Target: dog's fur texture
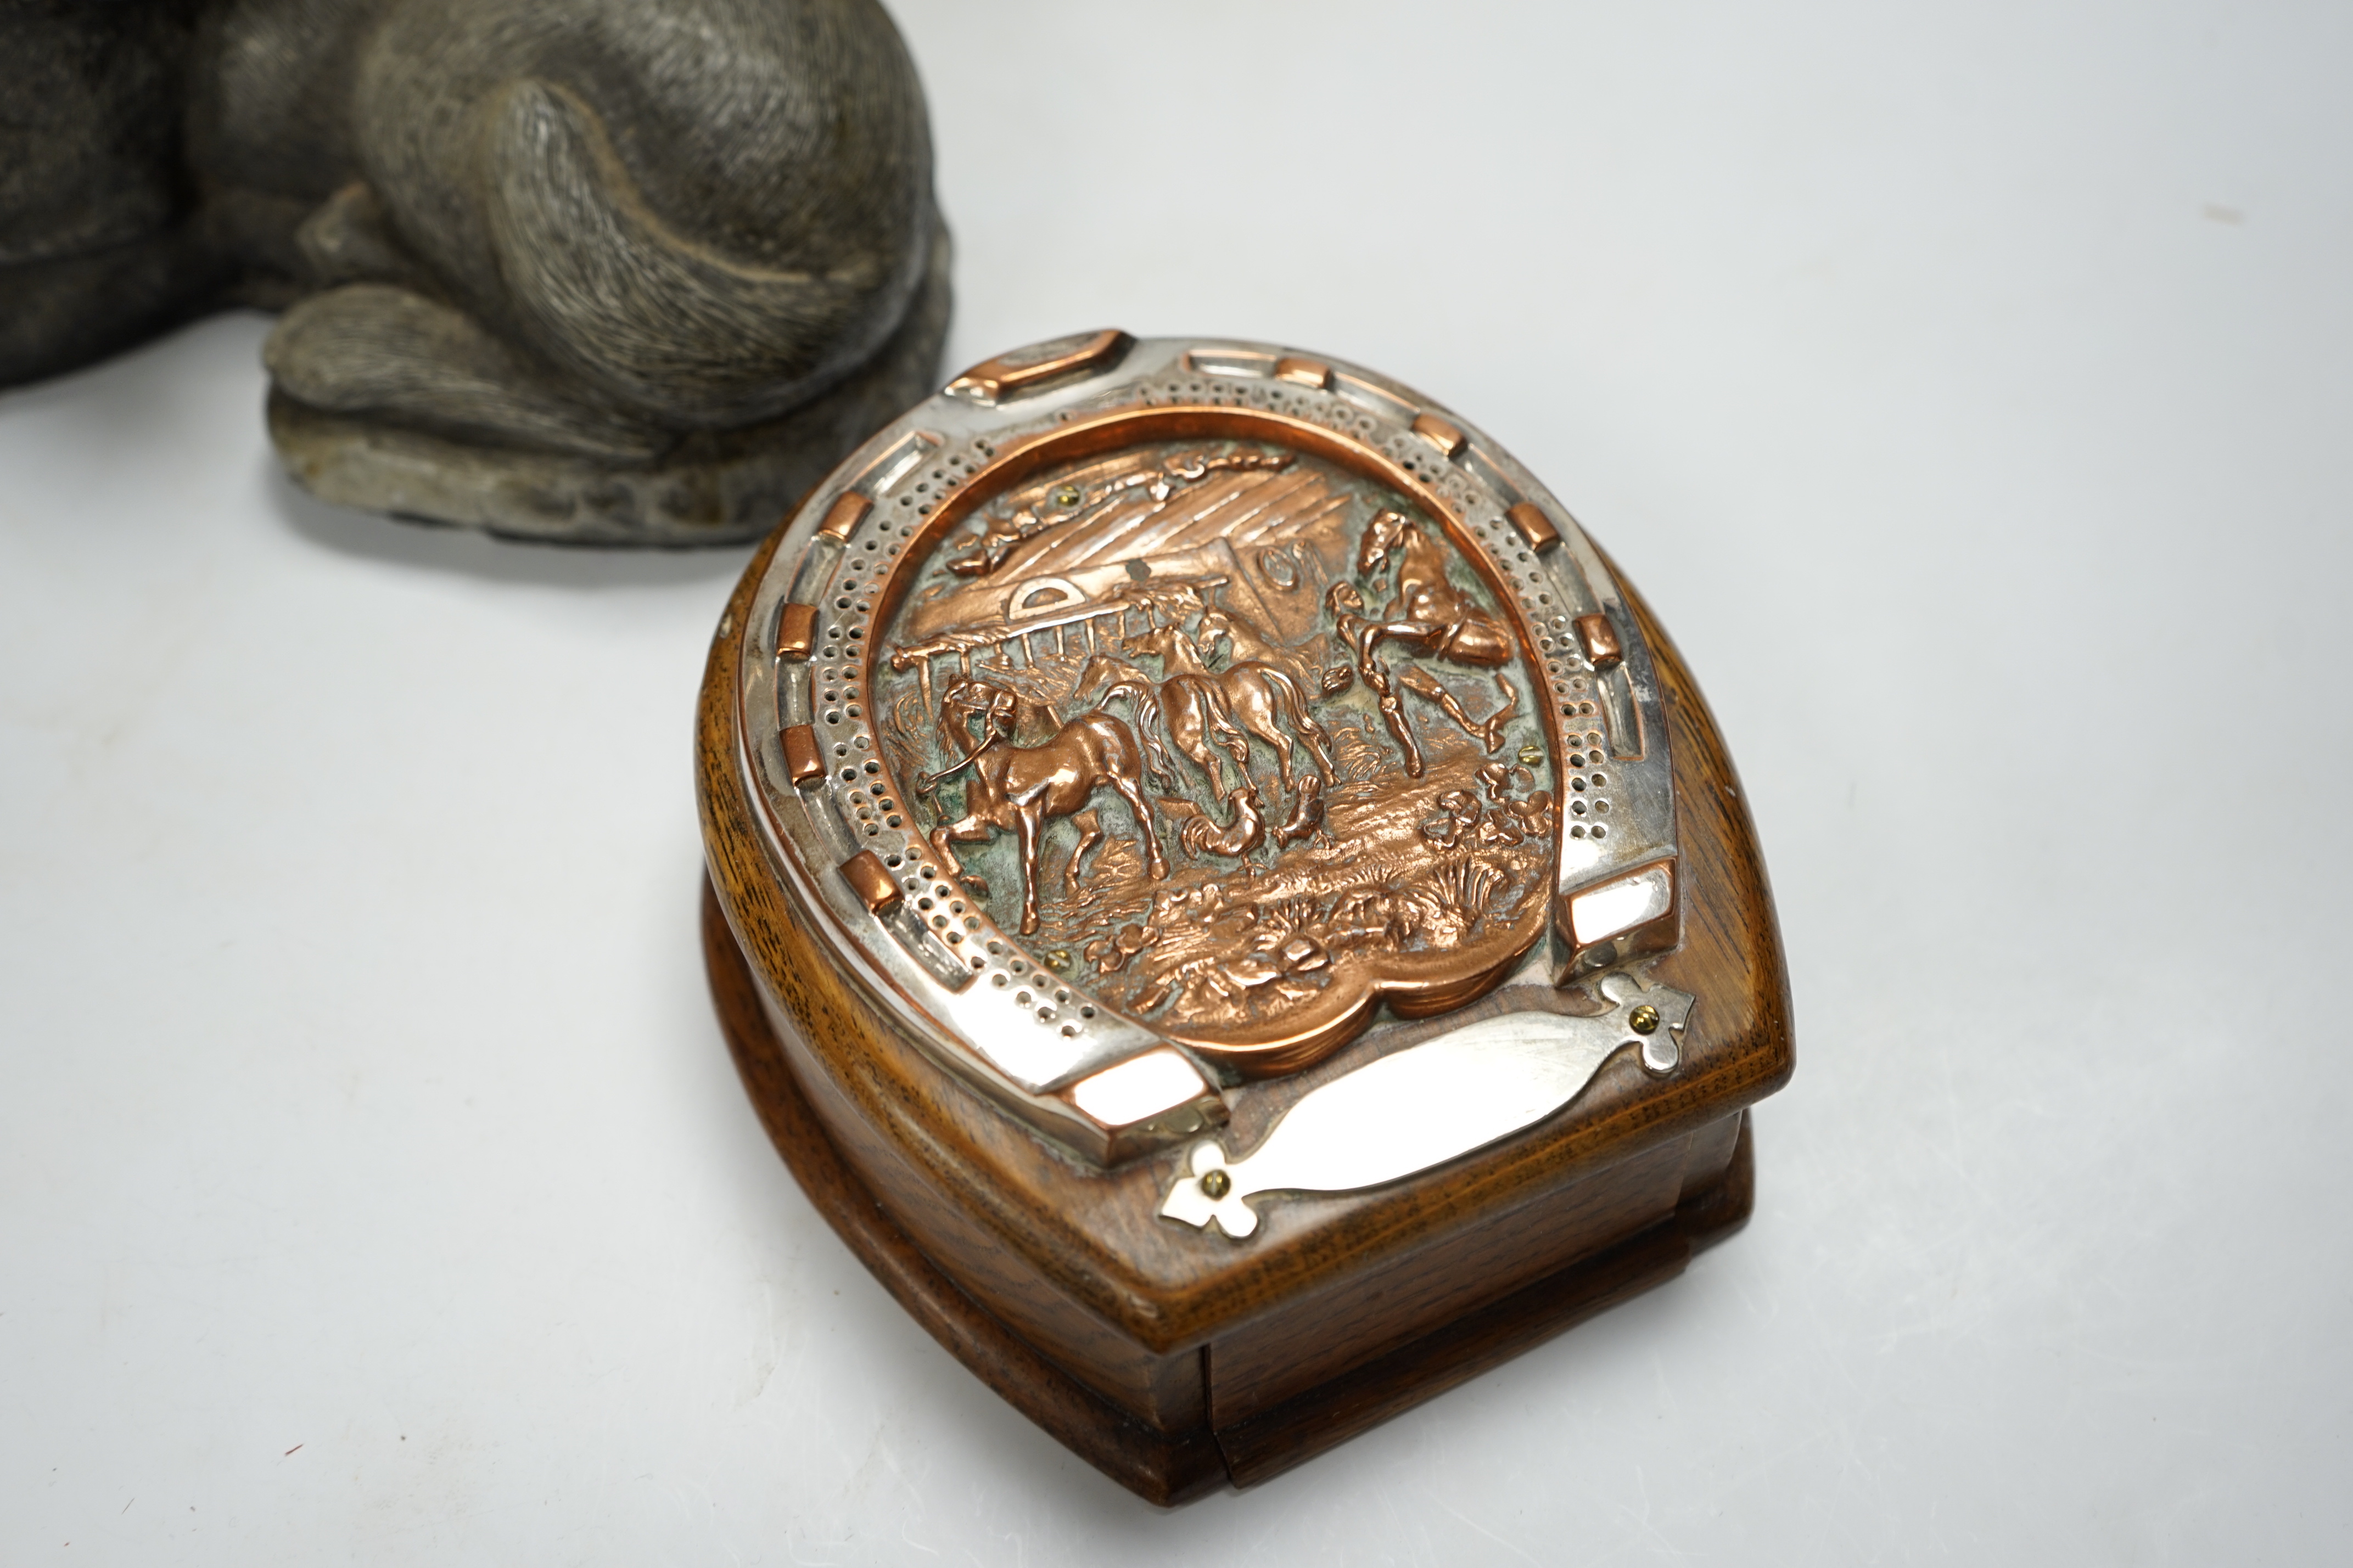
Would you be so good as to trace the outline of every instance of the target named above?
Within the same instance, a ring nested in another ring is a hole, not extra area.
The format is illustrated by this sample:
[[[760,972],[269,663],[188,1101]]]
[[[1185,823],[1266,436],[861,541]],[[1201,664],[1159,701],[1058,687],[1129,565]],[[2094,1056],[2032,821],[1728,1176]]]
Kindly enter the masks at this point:
[[[933,388],[949,308],[948,241],[934,205],[926,110],[911,60],[875,0],[0,0],[0,385],[87,363],[203,311],[242,303],[286,310],[268,342],[270,430],[290,474],[328,500],[517,534],[584,542],[712,543],[757,535],[855,442]]]

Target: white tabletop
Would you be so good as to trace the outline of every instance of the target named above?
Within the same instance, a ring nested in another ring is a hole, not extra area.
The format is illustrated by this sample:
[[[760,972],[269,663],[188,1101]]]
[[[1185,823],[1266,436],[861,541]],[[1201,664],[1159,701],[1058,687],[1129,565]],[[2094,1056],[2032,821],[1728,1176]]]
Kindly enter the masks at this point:
[[[958,263],[954,363],[1076,327],[1264,337],[1365,362],[1451,404],[1539,472],[1649,595],[1700,675],[1743,770],[1775,877],[1798,1005],[1799,1077],[1758,1112],[1757,1218],[1681,1279],[1264,1487],[1162,1514],[1122,1492],[1001,1403],[892,1304],[803,1199],[755,1123],[718,1036],[700,971],[689,718],[705,644],[745,552],[628,556],[517,547],[323,508],[279,477],[262,429],[261,318],[225,317],[0,403],[0,1562],[1162,1564],[2346,1561],[2353,1531],[2353,1263],[2345,1136],[2353,1055],[2331,975],[2347,961],[2353,491],[2353,14],[2336,6],[1402,5],[995,6],[898,0],[928,87]]]

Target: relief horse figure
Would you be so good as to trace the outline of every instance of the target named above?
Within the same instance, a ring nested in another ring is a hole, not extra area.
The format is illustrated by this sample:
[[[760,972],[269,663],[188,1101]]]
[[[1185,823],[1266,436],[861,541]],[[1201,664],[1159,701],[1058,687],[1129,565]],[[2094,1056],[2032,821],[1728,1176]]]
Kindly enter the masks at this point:
[[[1294,646],[1277,643],[1244,615],[1225,609],[1212,602],[1201,616],[1194,640],[1203,663],[1214,658],[1219,641],[1231,642],[1231,665],[1255,664],[1283,672],[1317,699],[1335,697],[1346,689],[1355,678],[1354,668],[1345,657],[1334,657],[1331,634],[1319,631]]]
[[[1200,659],[1194,638],[1173,624],[1154,626],[1126,643],[1134,651],[1160,657],[1166,675],[1157,683],[1135,667],[1104,654],[1090,661],[1077,689],[1079,699],[1100,704],[1124,695],[1134,700],[1156,773],[1169,777],[1165,755],[1151,733],[1155,711],[1166,710],[1171,742],[1198,766],[1218,796],[1237,804],[1247,795],[1255,807],[1256,789],[1248,770],[1248,735],[1257,735],[1275,750],[1282,787],[1294,797],[1293,812],[1273,835],[1278,843],[1297,842],[1315,831],[1323,820],[1324,782],[1333,769],[1323,732],[1293,678],[1279,668],[1247,663],[1214,672]],[[1231,856],[1247,851],[1223,848],[1229,836],[1213,836],[1187,847]],[[1240,783],[1229,783],[1223,759],[1210,749],[1213,739],[1235,765]],[[1313,772],[1296,766],[1296,747],[1303,745],[1316,766]],[[1279,721],[1286,715],[1300,734],[1295,743]]]
[[[1099,653],[1089,658],[1073,690],[1073,700],[1096,709],[1124,697],[1134,702],[1139,732],[1152,773],[1169,788],[1176,788],[1176,775],[1158,737],[1165,714],[1169,741],[1194,763],[1221,797],[1229,792],[1221,759],[1212,746],[1223,752],[1247,777],[1248,740],[1236,724],[1215,681],[1175,676],[1160,680],[1114,654]]]
[[[1154,629],[1130,641],[1134,650],[1159,656],[1170,679],[1203,681],[1213,685],[1233,720],[1242,730],[1268,742],[1277,754],[1280,777],[1286,792],[1297,792],[1294,744],[1277,720],[1287,716],[1320,772],[1328,774],[1333,767],[1324,745],[1326,736],[1311,711],[1298,682],[1288,673],[1267,663],[1238,662],[1220,671],[1211,671],[1201,658],[1196,640],[1174,625]]]
[[[1518,691],[1500,674],[1495,678],[1504,703],[1484,721],[1474,721],[1440,679],[1411,663],[1388,668],[1376,656],[1383,644],[1394,643],[1417,655],[1473,668],[1496,668],[1510,663],[1515,650],[1512,632],[1499,618],[1479,607],[1448,579],[1448,554],[1419,525],[1396,510],[1383,510],[1367,523],[1356,561],[1358,574],[1369,577],[1397,561],[1397,589],[1389,607],[1377,615],[1369,613],[1360,594],[1347,582],[1333,584],[1326,599],[1343,637],[1355,647],[1358,671],[1377,695],[1384,721],[1404,752],[1408,775],[1420,776],[1424,763],[1404,707],[1401,692],[1409,692],[1440,707],[1490,753],[1501,747],[1504,727],[1517,706]]]
[[[944,735],[961,736],[973,746],[962,759],[919,780],[917,792],[927,795],[944,782],[970,769],[962,819],[934,828],[930,841],[946,869],[977,894],[987,897],[987,882],[964,867],[951,846],[988,840],[1002,831],[1018,835],[1022,881],[1021,934],[1039,930],[1038,870],[1042,829],[1050,817],[1072,817],[1082,832],[1064,879],[1075,892],[1086,855],[1103,837],[1100,817],[1088,805],[1096,789],[1110,786],[1130,807],[1141,834],[1149,878],[1163,880],[1168,872],[1151,805],[1141,787],[1143,755],[1134,733],[1114,715],[1094,710],[1062,725],[1043,743],[1024,747],[1013,742],[1022,702],[1009,689],[976,677],[955,678],[943,692],[939,713]]]

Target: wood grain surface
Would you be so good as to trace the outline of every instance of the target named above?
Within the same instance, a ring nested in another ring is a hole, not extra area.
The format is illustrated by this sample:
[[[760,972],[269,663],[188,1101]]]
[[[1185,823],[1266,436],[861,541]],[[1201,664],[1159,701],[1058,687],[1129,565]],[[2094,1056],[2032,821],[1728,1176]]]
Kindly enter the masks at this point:
[[[1181,1504],[1228,1483],[1245,1487],[1270,1479],[1525,1352],[1594,1314],[1676,1276],[1694,1251],[1735,1234],[1753,1208],[1753,1156],[1745,1114],[1725,1118],[1721,1129],[1734,1151],[1713,1186],[1683,1194],[1672,1223],[1654,1226],[1366,1363],[1233,1425],[1166,1433],[1118,1409],[979,1304],[923,1254],[836,1149],[801,1092],[777,1026],[711,887],[706,883],[702,931],[716,1008],[749,1098],[802,1189],[860,1261],[928,1333],[1019,1412],[1119,1484],[1162,1507]]]

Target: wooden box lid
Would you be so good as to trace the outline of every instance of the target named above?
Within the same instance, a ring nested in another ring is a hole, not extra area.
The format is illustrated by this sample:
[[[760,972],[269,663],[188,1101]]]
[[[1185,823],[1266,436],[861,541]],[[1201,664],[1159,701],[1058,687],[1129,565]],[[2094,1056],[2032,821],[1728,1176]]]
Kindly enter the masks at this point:
[[[1474,426],[1371,372],[1261,344],[1133,339],[1110,331],[1059,341],[980,365],[875,437],[812,494],[751,563],[714,641],[697,729],[714,990],[754,1098],[802,1183],[903,1304],[1008,1398],[1124,1483],[1161,1502],[1267,1476],[1673,1271],[1749,1211],[1747,1108],[1791,1072],[1787,984],[1762,865],[1730,761],[1691,677],[1647,610],[1556,500]]]

